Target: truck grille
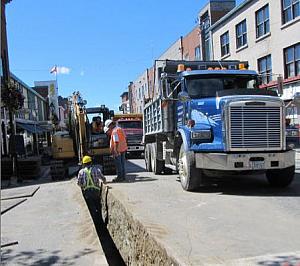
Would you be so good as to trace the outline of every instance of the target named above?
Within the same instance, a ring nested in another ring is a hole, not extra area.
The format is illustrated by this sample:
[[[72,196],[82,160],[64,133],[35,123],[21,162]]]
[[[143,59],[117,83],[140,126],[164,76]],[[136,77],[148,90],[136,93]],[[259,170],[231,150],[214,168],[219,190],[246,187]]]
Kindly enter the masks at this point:
[[[140,145],[142,141],[142,135],[127,135],[127,141],[128,145]]]
[[[280,106],[229,106],[230,118],[229,122],[230,126],[229,142],[231,150],[237,150],[241,149],[254,150],[260,149],[269,150],[276,150],[281,149],[281,110]]]

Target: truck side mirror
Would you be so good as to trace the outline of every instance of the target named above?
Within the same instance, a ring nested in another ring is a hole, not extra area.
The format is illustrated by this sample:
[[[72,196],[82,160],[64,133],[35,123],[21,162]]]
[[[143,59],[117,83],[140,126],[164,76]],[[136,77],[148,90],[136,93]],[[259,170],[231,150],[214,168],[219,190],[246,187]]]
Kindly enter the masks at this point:
[[[187,102],[191,100],[191,99],[190,97],[186,91],[181,91],[178,95],[178,100],[179,100],[183,102]]]

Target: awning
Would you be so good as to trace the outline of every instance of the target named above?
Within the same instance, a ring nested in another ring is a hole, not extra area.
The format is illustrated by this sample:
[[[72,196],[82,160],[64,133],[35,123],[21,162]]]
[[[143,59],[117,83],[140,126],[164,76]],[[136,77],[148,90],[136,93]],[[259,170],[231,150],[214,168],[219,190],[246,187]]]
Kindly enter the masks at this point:
[[[21,123],[17,122],[16,125],[21,128],[31,133],[41,134],[42,133],[46,131],[38,125],[30,124]]]
[[[42,130],[45,132],[50,132],[54,129],[53,128],[52,124],[40,124],[39,126],[41,129]]]
[[[39,125],[36,125],[38,132],[39,130],[38,134],[43,133],[48,131],[48,130],[44,128]]]

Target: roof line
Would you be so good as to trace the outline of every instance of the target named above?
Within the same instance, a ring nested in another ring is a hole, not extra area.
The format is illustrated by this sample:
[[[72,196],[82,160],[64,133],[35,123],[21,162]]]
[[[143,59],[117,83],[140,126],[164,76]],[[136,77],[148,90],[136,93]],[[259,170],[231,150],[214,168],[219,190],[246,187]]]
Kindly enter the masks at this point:
[[[42,96],[37,92],[25,83],[14,74],[11,72],[10,71],[10,76],[18,82],[27,89],[33,93],[44,101],[46,101],[44,97]]]
[[[248,4],[254,0],[243,0],[245,1],[239,4],[239,5],[234,8],[224,16],[215,23],[212,25],[211,26],[209,29],[211,31],[215,29],[217,27],[222,23],[228,19]]]

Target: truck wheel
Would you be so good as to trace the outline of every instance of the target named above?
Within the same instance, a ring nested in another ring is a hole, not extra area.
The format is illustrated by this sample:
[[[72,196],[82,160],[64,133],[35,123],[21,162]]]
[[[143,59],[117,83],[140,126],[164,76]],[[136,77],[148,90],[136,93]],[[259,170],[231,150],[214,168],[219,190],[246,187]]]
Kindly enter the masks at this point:
[[[195,165],[195,161],[194,154],[191,152],[187,152],[184,150],[184,146],[182,142],[181,147],[179,152],[178,161],[178,168],[181,184],[184,190],[188,191],[192,191],[199,187],[201,183],[202,174],[201,170],[196,168]]]
[[[290,185],[294,178],[295,170],[295,166],[292,166],[287,168],[281,169],[267,170],[266,175],[267,179],[271,186],[276,187],[286,187],[289,185]]]
[[[153,173],[157,175],[158,174],[162,174],[160,173],[164,170],[165,162],[157,159],[157,145],[156,143],[152,143],[151,146],[151,166]]]
[[[145,156],[144,154],[145,159],[145,163],[146,169],[148,172],[152,172],[151,161],[151,144],[146,144],[145,149]]]

